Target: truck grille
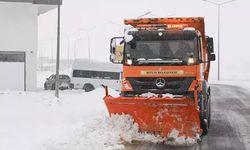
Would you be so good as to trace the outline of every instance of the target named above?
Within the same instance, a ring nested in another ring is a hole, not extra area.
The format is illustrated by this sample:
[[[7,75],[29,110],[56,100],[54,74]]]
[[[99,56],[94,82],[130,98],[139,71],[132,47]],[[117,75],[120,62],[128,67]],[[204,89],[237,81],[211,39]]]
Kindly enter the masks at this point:
[[[160,78],[150,78],[152,77],[143,78],[133,78],[130,77],[125,79],[128,80],[133,88],[135,93],[138,94],[149,92],[155,93],[158,94],[170,93],[173,94],[185,94],[188,92],[188,88],[189,88],[193,80],[195,80],[195,78],[194,77],[170,78],[161,78],[165,80],[165,85],[161,87],[157,86],[156,84],[156,80]]]

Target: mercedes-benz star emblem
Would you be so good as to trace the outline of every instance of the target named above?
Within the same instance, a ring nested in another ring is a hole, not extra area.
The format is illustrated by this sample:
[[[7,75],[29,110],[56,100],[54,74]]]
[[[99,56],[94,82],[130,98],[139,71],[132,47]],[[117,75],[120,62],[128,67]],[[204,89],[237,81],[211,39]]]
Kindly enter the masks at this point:
[[[165,86],[166,82],[163,78],[157,78],[155,82],[156,86],[159,88],[163,88]]]

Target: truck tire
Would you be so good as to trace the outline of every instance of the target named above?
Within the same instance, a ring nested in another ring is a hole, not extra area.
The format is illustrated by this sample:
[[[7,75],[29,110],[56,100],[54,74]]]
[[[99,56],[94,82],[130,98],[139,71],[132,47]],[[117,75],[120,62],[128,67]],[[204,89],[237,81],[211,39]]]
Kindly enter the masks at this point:
[[[93,85],[88,83],[89,84],[84,84],[83,89],[86,91],[84,92],[89,92],[95,89]]]
[[[48,90],[47,86],[48,85],[44,84],[44,90]]]
[[[209,129],[211,122],[211,96],[209,91],[208,95],[207,99],[208,97],[207,111],[208,115],[207,113],[207,125]]]
[[[199,101],[199,105],[201,110],[200,111],[200,128],[203,130],[202,135],[202,136],[207,135],[208,131],[208,113],[210,113],[205,111],[207,108],[208,110],[208,103],[206,103],[208,96],[207,98],[207,94],[205,94],[205,99],[202,92],[201,94],[200,92]]]
[[[203,130],[202,135],[203,136],[208,134],[208,127],[207,123],[204,118],[203,118],[201,114],[200,115],[200,126],[202,130]]]

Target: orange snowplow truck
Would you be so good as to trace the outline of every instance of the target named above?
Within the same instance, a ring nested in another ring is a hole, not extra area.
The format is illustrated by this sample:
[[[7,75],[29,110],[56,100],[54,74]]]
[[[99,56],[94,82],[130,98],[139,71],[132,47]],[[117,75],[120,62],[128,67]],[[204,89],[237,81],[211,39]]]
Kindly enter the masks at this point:
[[[178,131],[178,137],[194,138],[208,133],[211,117],[211,92],[208,81],[210,66],[210,61],[215,61],[215,56],[213,48],[213,38],[205,36],[204,20],[201,16],[196,18],[146,18],[125,20],[125,24],[131,26],[125,32],[124,37],[116,37],[111,39],[110,62],[123,64],[123,78],[121,82],[122,86],[121,92],[119,97],[111,97],[106,86],[106,94],[104,100],[110,115],[113,114],[127,114],[131,115],[139,126],[140,131],[158,134],[163,137],[168,137],[173,131]]]

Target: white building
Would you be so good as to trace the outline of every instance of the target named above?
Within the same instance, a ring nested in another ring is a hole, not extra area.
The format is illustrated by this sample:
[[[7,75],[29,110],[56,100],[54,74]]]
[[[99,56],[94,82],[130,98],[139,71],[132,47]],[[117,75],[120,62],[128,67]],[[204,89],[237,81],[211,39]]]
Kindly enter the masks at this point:
[[[36,68],[38,40],[38,15],[45,13],[50,10],[57,7],[54,5],[39,5],[31,3],[34,0],[0,0],[0,90],[36,90]]]

